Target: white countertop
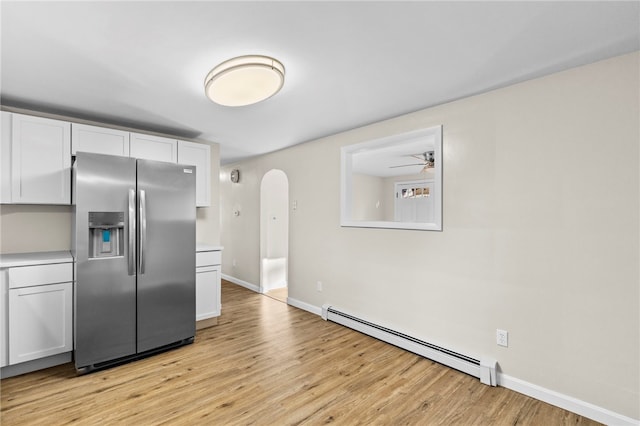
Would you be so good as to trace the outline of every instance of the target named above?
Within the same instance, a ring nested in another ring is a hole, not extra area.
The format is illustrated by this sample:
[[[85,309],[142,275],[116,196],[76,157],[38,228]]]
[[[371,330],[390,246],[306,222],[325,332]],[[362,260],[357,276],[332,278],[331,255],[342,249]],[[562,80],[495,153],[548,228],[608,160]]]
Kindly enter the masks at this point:
[[[223,250],[223,246],[218,246],[202,243],[196,243],[196,252],[211,251],[221,251]]]
[[[19,253],[0,254],[0,267],[4,268],[8,267],[25,266],[48,264],[73,262],[73,258],[71,255],[70,251],[51,251],[47,252]]]
[[[70,252],[71,251],[50,251],[48,252],[14,253],[0,254],[0,267],[3,268],[21,266],[26,266],[46,264],[62,263],[73,262],[74,260]],[[196,243],[196,252],[217,251],[222,251],[224,247],[201,243]]]

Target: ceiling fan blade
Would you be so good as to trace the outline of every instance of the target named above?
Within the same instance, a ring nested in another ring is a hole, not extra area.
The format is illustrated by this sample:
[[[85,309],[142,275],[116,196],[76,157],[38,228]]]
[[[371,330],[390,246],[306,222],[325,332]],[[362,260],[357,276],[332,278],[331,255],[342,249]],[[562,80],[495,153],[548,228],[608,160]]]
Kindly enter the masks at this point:
[[[389,168],[390,168],[409,167],[410,166],[423,166],[426,164],[424,163],[418,163],[414,164],[401,165],[395,166],[389,166]]]

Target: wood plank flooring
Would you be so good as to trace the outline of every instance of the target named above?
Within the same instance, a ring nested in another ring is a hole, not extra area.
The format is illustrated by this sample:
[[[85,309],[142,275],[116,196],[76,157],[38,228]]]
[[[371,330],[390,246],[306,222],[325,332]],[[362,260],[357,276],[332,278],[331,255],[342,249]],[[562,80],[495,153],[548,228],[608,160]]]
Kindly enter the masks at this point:
[[[1,400],[0,421],[2,425],[55,425],[70,424],[93,425],[312,425],[328,423],[343,425],[589,425],[595,422],[506,389],[482,385],[479,380],[333,323],[326,322],[314,315],[224,281],[222,287],[223,310],[217,326],[198,331],[194,344],[139,361],[83,376],[76,376],[72,363],[0,381]]]
[[[288,290],[287,286],[282,288],[274,289],[269,291],[265,293],[264,294],[276,300],[286,303],[288,295]]]

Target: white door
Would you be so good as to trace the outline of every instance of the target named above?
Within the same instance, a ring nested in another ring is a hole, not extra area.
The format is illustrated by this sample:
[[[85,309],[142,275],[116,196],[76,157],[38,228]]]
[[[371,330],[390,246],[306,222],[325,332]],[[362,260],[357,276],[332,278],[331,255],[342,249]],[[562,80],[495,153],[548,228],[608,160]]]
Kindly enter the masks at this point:
[[[1,121],[0,130],[1,134],[0,145],[0,203],[5,204],[11,204],[11,151],[11,133],[12,113],[3,111],[1,113]]]
[[[210,164],[210,146],[206,144],[195,143],[183,141],[178,141],[178,164],[192,165],[196,166],[196,207],[207,207],[211,205],[210,197],[211,199],[210,183],[211,179]]]
[[[12,190],[11,198],[13,203],[36,204],[70,204],[71,176],[71,150],[70,123],[56,120],[13,113],[12,118],[11,170]]]
[[[261,241],[260,254],[260,270],[261,292],[265,293],[271,290],[287,288],[288,274],[289,206],[289,187],[287,175],[281,170],[272,169],[265,174],[261,182],[260,207],[260,237]]]
[[[425,181],[403,182],[399,182],[395,184],[395,221],[402,222],[413,222],[428,223],[434,221],[434,204],[432,195],[435,183],[431,180],[423,180]]]
[[[129,156],[133,158],[167,162],[176,163],[177,161],[177,140],[161,137],[135,133],[130,133],[130,149]]]
[[[0,367],[8,366],[8,314],[7,310],[8,304],[8,288],[7,269],[0,269],[0,306],[3,308],[0,312]]]
[[[196,268],[196,321],[198,321],[219,316],[220,314],[220,265]]]
[[[72,283],[66,283],[11,289],[9,291],[9,364],[15,364],[57,354],[68,352],[73,349],[72,338]]]
[[[101,127],[72,123],[72,154],[75,155],[77,151],[85,152],[129,157],[129,132]]]

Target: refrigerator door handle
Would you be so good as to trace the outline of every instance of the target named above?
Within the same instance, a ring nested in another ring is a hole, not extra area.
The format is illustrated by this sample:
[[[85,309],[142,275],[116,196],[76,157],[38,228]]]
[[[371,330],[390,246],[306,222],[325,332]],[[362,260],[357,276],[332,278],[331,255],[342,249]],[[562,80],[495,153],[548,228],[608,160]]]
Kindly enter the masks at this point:
[[[128,275],[135,275],[135,250],[136,228],[136,217],[135,212],[136,208],[135,197],[135,190],[131,188],[128,192],[128,245],[127,249],[128,257]]]
[[[139,274],[144,274],[145,270],[145,261],[146,239],[146,230],[147,226],[146,215],[146,195],[145,190],[140,190],[139,197],[140,197],[139,202],[140,234],[139,247]]]

